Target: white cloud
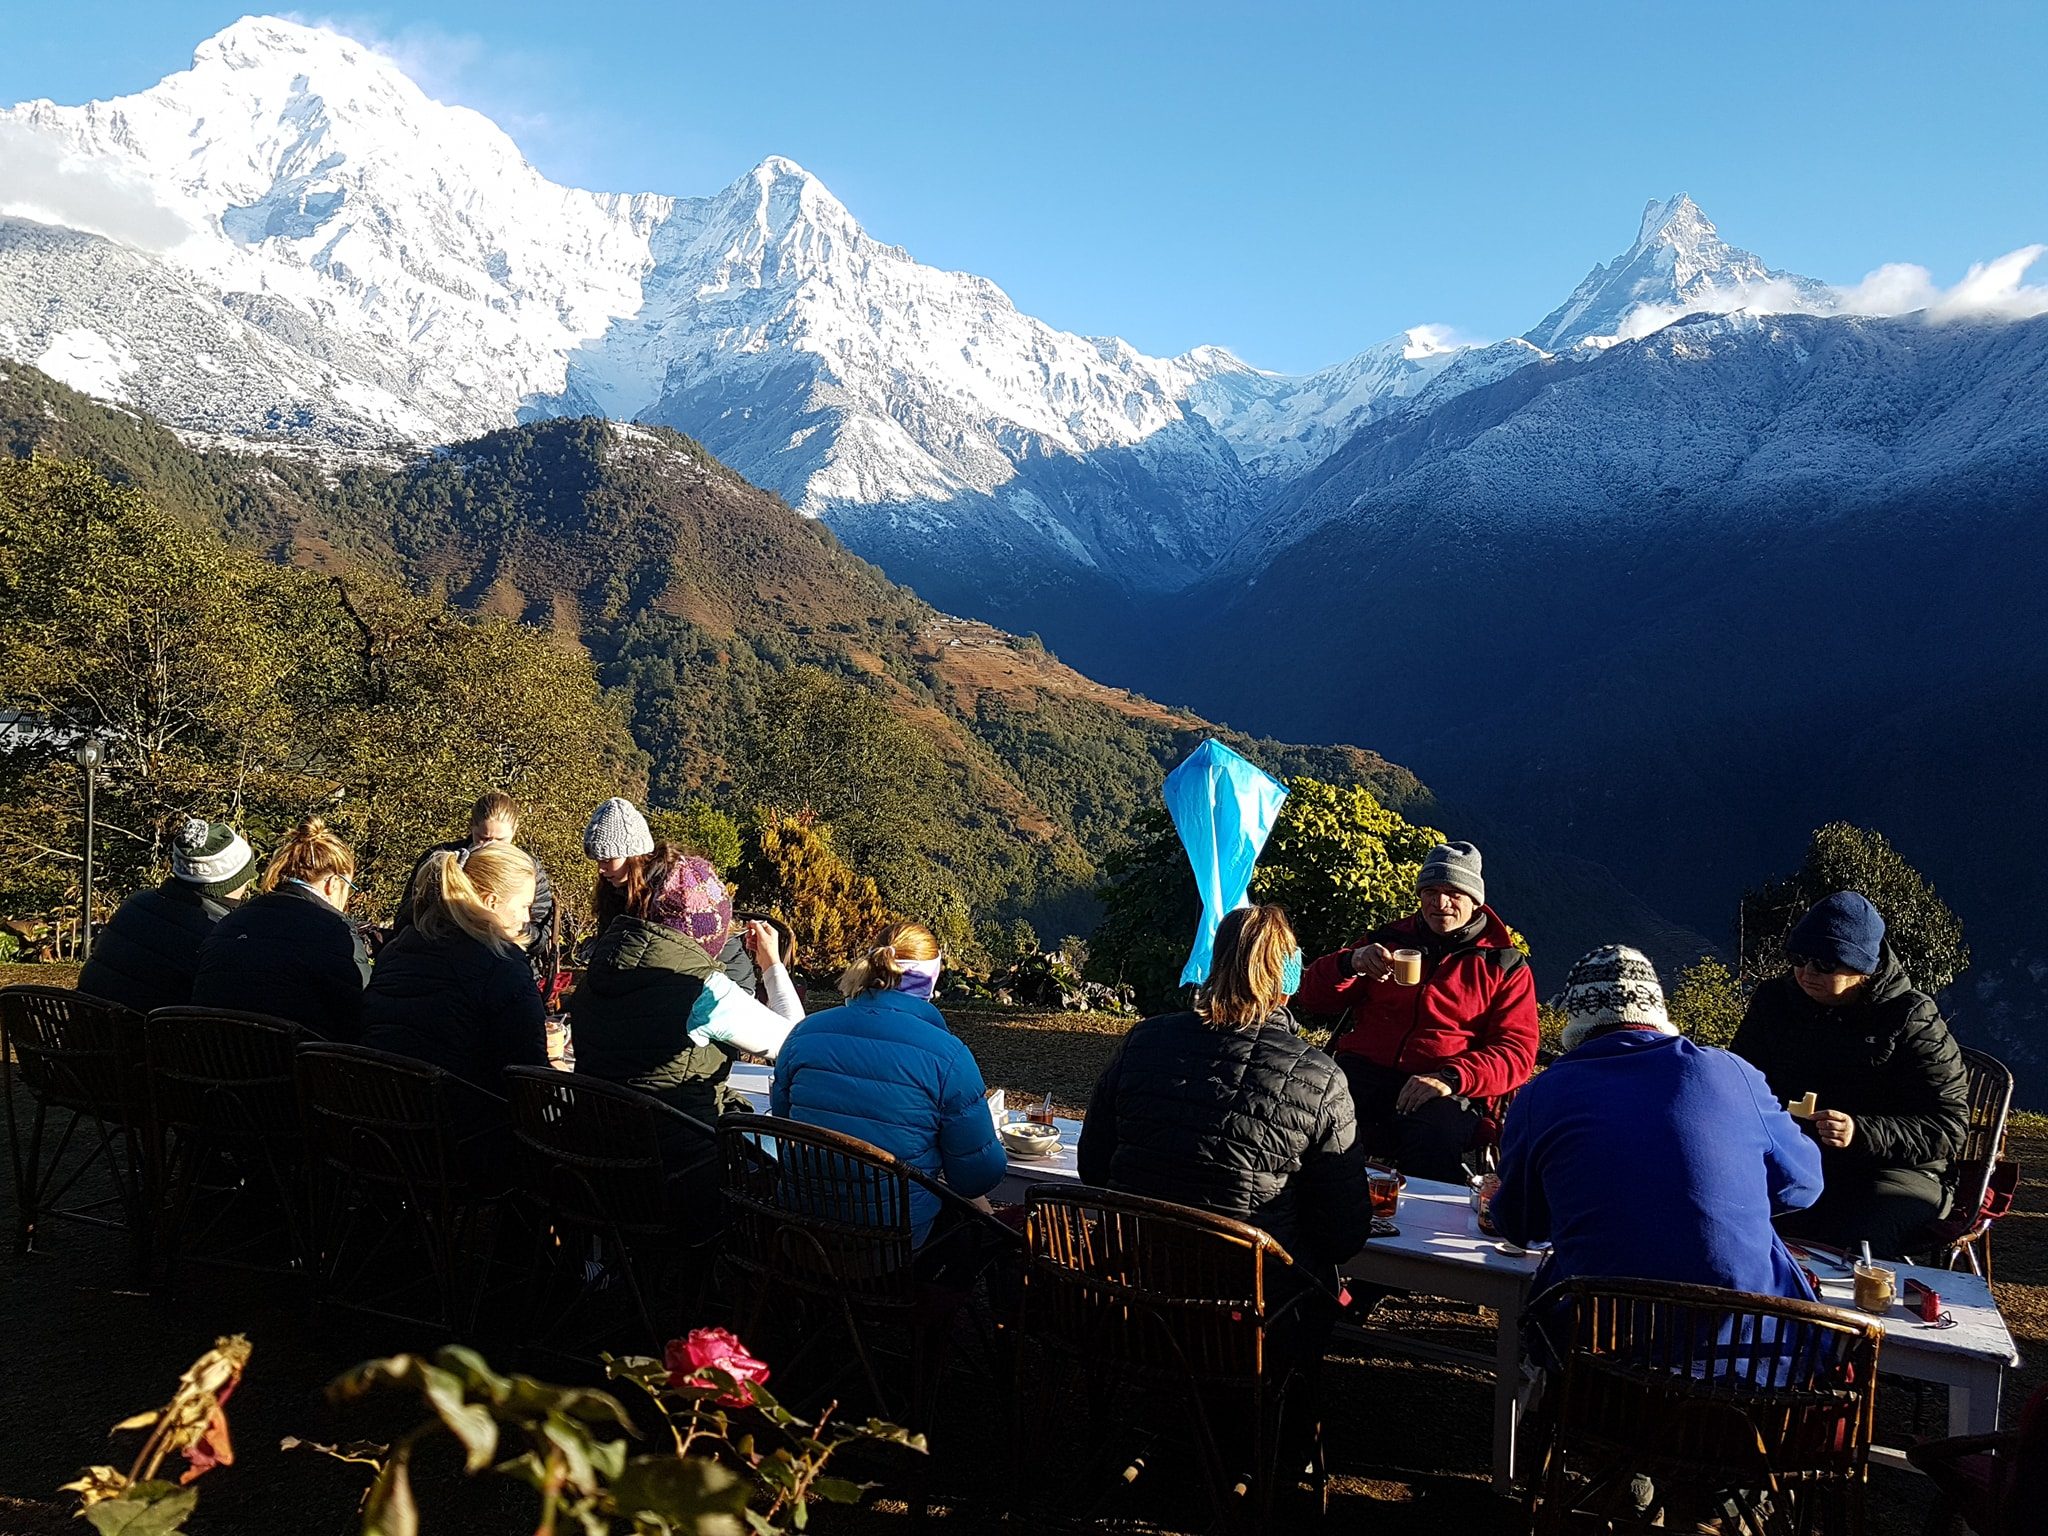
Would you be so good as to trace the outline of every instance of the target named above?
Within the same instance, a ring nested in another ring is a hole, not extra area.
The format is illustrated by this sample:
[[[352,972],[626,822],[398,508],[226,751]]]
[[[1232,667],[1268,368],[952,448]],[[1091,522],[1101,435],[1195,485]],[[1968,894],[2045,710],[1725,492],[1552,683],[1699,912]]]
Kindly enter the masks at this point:
[[[110,164],[75,153],[58,140],[24,123],[0,120],[0,213],[92,232],[126,245],[157,252],[170,249],[192,232],[183,219],[162,201],[146,182]]]
[[[1830,287],[1818,293],[1780,280],[1713,289],[1683,306],[1641,304],[1628,313],[1614,338],[1593,338],[1594,345],[1634,340],[1652,333],[1691,313],[1730,313],[1894,316],[1919,313],[1931,321],[1971,319],[2025,319],[2048,312],[2048,285],[2025,283],[2025,275],[2048,251],[2048,244],[2032,244],[1986,262],[1974,263],[1960,281],[1944,289],[1926,267],[1903,263],[1883,265],[1854,285]]]

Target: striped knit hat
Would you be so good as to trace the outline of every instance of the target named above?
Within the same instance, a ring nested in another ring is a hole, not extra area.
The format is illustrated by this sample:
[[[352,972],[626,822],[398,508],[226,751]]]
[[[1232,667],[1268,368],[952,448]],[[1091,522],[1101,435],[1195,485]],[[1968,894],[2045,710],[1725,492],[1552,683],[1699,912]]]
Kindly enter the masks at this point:
[[[1573,966],[1555,1003],[1568,1015],[1562,1034],[1562,1047],[1569,1052],[1593,1034],[1619,1028],[1678,1034],[1668,1017],[1664,995],[1652,962],[1642,952],[1626,946],[1606,945],[1589,952]]]
[[[230,896],[249,884],[259,872],[251,845],[228,823],[212,823],[190,816],[180,824],[174,836],[171,856],[173,875],[212,896]]]

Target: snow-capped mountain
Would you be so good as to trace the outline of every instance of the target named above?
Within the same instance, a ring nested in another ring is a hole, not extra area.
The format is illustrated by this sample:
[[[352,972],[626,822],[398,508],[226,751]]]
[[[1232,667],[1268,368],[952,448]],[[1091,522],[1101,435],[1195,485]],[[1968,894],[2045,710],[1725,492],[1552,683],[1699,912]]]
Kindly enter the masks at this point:
[[[1831,302],[1831,289],[1813,279],[1769,269],[1757,255],[1727,244],[1688,195],[1648,203],[1634,244],[1610,263],[1596,266],[1559,307],[1525,334],[1525,341],[1553,353],[1576,345],[1629,337],[1632,323],[1651,313],[1672,320],[1692,308],[1734,309],[1745,298],[1772,300],[1777,308],[1823,308]]]

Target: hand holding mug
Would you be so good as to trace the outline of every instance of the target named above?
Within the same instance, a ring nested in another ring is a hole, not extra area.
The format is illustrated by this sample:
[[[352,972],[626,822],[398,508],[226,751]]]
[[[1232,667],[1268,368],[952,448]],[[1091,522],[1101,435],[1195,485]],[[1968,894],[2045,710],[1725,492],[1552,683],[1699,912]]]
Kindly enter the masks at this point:
[[[1388,947],[1382,944],[1375,943],[1361,946],[1351,951],[1351,965],[1354,974],[1376,982],[1386,981],[1391,975],[1393,968],[1392,953]]]
[[[748,921],[743,936],[743,944],[759,968],[764,971],[782,964],[779,933],[771,923],[756,919]]]

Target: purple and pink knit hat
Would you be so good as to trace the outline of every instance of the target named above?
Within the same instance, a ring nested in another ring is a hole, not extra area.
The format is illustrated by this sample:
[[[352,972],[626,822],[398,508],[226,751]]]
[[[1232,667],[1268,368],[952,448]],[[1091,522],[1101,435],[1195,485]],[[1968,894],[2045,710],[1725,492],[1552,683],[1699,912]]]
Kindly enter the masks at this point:
[[[733,926],[732,898],[712,865],[701,856],[684,857],[671,868],[662,887],[651,893],[651,912],[656,921],[698,943],[712,959],[717,960],[728,942]]]

